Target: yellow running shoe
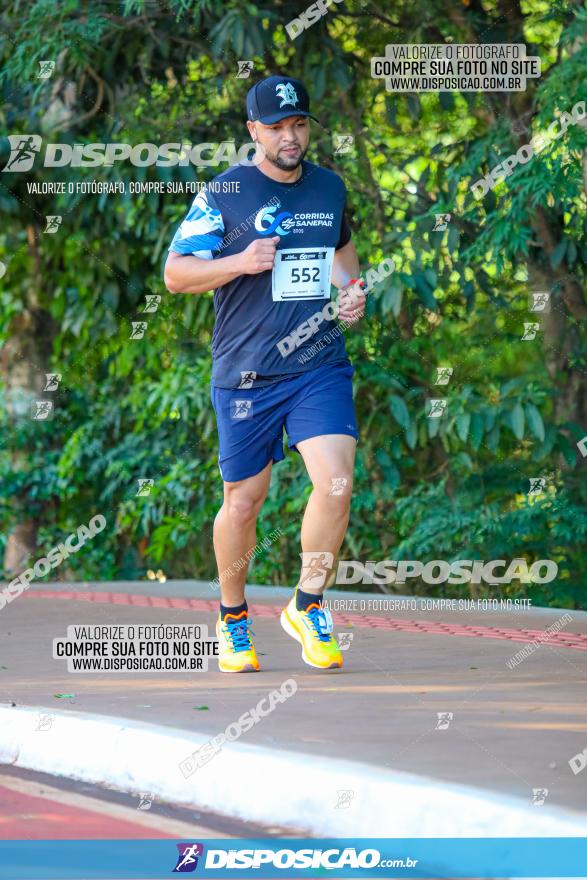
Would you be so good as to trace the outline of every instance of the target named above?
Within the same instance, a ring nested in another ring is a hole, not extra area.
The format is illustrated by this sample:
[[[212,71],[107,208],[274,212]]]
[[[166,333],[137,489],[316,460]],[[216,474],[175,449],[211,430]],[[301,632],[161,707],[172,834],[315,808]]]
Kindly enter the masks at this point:
[[[226,614],[223,621],[219,618],[216,624],[216,634],[219,641],[219,654],[218,661],[220,671],[234,673],[259,671],[259,664],[255,650],[249,634],[251,622],[246,611],[242,611],[239,615]]]
[[[316,668],[342,668],[342,656],[336,640],[332,635],[333,624],[330,610],[322,608],[318,600],[311,604],[303,611],[297,610],[295,593],[286,608],[282,611],[280,619],[282,627],[288,634],[302,645],[302,657],[305,663]]]

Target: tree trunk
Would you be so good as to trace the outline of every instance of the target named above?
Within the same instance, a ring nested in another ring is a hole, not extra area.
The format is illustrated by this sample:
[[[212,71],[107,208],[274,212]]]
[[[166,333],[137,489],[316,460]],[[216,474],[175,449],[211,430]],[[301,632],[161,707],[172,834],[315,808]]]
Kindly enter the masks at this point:
[[[15,429],[25,420],[31,419],[31,407],[34,400],[40,397],[48,398],[44,390],[52,351],[55,328],[55,322],[50,314],[38,307],[37,288],[33,283],[29,291],[27,307],[14,318],[10,330],[10,336],[0,352],[0,372],[5,390],[5,399],[7,414]],[[37,545],[38,520],[30,500],[25,497],[13,497],[13,528],[7,539],[3,564],[7,576],[14,576],[23,571],[34,558]],[[26,232],[38,284],[42,275],[35,231],[30,225]],[[29,467],[29,448],[12,449],[12,466],[14,472],[26,472]]]

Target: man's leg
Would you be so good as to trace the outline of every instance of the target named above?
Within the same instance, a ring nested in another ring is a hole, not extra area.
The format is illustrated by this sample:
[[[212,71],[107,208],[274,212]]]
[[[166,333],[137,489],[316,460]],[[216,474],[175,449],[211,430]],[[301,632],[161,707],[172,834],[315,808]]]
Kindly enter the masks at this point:
[[[307,504],[302,524],[301,537],[302,550],[304,554],[299,583],[303,592],[321,596],[329,574],[342,544],[349,520],[356,444],[356,440],[348,435],[335,434],[320,436],[301,441],[297,445],[313,485],[313,489]],[[331,554],[332,559],[320,559],[320,553]]]
[[[313,489],[306,508],[302,525],[302,570],[294,596],[282,612],[280,620],[284,630],[302,646],[302,659],[309,665],[323,669],[341,668],[343,664],[341,652],[332,632],[333,627],[330,612],[323,607],[321,596],[344,537],[349,518],[356,440],[350,435],[332,434],[316,436],[296,443],[313,484]]]
[[[270,484],[272,461],[263,470],[252,477],[236,482],[224,482],[224,502],[215,519],[214,526],[214,549],[219,572],[221,600],[223,607],[239,607],[244,602],[246,577],[249,561],[246,554],[256,546],[256,523],[258,514],[265,500]]]
[[[272,463],[270,462],[260,473],[237,482],[224,482],[224,502],[214,521],[214,545],[219,574],[221,596],[220,613],[216,628],[216,632],[219,642],[219,671],[231,673],[250,672],[259,670],[259,663],[250,635],[251,622],[245,597],[246,576],[252,551],[256,543],[256,521],[269,487]]]

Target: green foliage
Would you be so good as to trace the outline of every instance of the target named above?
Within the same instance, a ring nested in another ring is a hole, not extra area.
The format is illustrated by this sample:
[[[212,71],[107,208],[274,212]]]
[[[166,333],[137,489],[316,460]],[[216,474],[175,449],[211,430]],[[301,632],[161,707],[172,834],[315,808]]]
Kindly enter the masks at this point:
[[[477,201],[470,185],[585,96],[585,10],[574,4],[526,3],[518,21],[488,4],[465,4],[457,19],[446,18],[443,3],[347,3],[335,7],[292,43],[283,26],[300,12],[299,4],[172,0],[167,6],[139,0],[121,4],[33,1],[24,13],[17,2],[3,7],[0,42],[2,103],[0,124],[5,132],[38,131],[66,143],[122,141],[140,143],[247,141],[242,108],[249,81],[235,78],[237,59],[253,59],[256,77],[284,70],[305,80],[325,128],[315,128],[309,158],[337,171],[347,182],[353,234],[363,270],[392,257],[397,270],[375,288],[362,324],[345,335],[355,372],[355,395],[361,433],[351,520],[341,559],[553,559],[560,571],[553,584],[519,584],[501,588],[502,596],[530,596],[536,603],[585,608],[586,491],[575,444],[587,431],[583,404],[587,349],[584,324],[569,307],[569,278],[584,292],[587,255],[584,183],[580,160],[587,146],[585,127],[577,125]],[[6,533],[26,513],[39,523],[38,547],[49,548],[100,512],[109,526],[50,578],[142,578],[151,567],[162,568],[168,577],[214,578],[211,527],[222,496],[214,418],[209,396],[210,352],[213,318],[211,296],[168,295],[161,279],[167,246],[190,198],[155,195],[94,196],[30,196],[27,182],[98,179],[194,181],[193,167],[155,168],[45,169],[39,165],[28,175],[2,175],[0,257],[9,269],[0,283],[0,341],[16,338],[37,377],[50,369],[63,375],[53,420],[39,423],[3,409],[0,418],[0,523]],[[492,39],[528,43],[543,58],[543,76],[523,94],[388,94],[382,81],[368,76],[370,57],[383,55],[385,42],[474,42],[491,29]],[[259,583],[291,583],[297,575],[300,520],[311,488],[299,457],[291,453],[274,470],[270,493],[259,519],[259,537],[280,526],[284,535],[252,564],[250,578]],[[536,342],[522,340],[524,322],[537,320],[528,308],[528,292],[550,288],[554,320]],[[67,82],[75,84],[75,98],[64,126],[55,130],[55,103]],[[51,344],[46,360],[22,341],[34,337],[30,316],[37,316]],[[330,132],[354,133],[355,153],[334,157]],[[37,78],[39,60],[56,59],[60,86]],[[417,589],[436,595],[468,595],[470,587],[418,585]],[[43,235],[44,217],[61,213],[63,225],[56,235]],[[530,478],[548,476],[545,495],[528,498]],[[428,418],[430,399],[447,400],[444,418]],[[132,320],[148,320],[144,339],[129,339]],[[433,232],[434,214],[452,214],[447,232]],[[156,313],[143,314],[147,293],[163,297]],[[436,384],[437,368],[451,366],[454,372],[447,385]],[[155,480],[149,496],[136,495],[141,479]],[[517,118],[527,127],[522,137],[511,129]],[[0,142],[0,163],[7,157],[7,142]]]

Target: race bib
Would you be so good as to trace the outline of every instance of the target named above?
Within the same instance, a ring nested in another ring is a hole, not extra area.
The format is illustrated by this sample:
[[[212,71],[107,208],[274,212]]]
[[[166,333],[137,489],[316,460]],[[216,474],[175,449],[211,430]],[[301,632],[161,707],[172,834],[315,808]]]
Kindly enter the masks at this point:
[[[334,247],[312,247],[277,250],[272,275],[272,301],[309,300],[330,298],[331,277],[334,252]]]

